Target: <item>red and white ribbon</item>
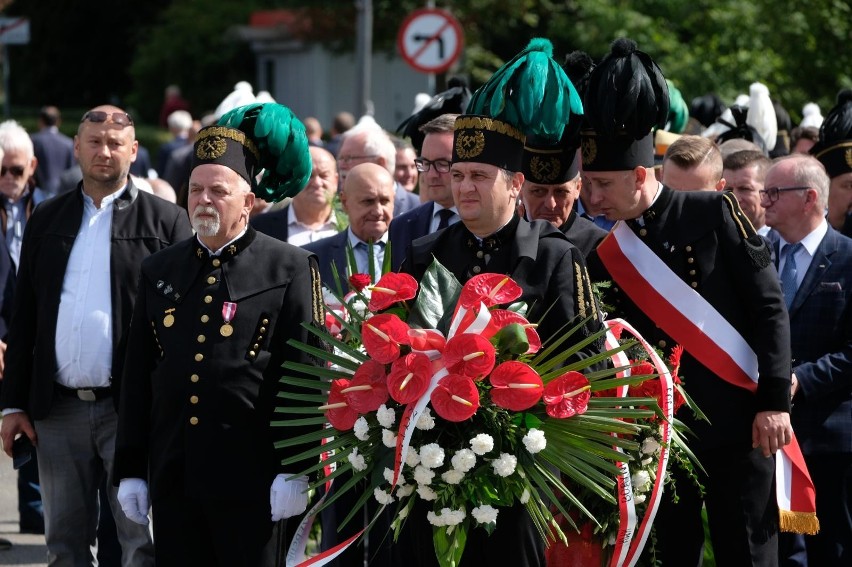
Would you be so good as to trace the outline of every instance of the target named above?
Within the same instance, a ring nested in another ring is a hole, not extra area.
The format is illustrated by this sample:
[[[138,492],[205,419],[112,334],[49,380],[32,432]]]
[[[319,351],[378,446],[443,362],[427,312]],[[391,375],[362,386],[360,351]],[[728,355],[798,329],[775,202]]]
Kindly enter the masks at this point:
[[[743,337],[715,308],[681,279],[622,222],[618,222],[596,250],[613,279],[643,312],[653,315],[653,320],[662,330],[681,344],[688,353],[719,377],[729,383],[753,392],[757,391],[758,373],[757,356]],[[815,492],[795,435],[792,442],[781,449],[776,458],[776,497],[780,511],[782,531],[793,531],[801,533],[816,533],[819,527],[815,512]]]
[[[225,323],[230,323],[233,319],[237,310],[237,304],[233,302],[224,302],[222,308],[222,316]]]

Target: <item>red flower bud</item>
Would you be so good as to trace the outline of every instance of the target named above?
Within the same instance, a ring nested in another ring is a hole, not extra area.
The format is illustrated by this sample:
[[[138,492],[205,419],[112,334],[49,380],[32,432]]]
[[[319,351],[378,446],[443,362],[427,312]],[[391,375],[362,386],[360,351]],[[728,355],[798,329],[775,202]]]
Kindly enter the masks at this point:
[[[359,292],[371,284],[371,277],[367,274],[361,273],[357,273],[352,275],[348,278],[348,282],[351,288],[356,291]]]

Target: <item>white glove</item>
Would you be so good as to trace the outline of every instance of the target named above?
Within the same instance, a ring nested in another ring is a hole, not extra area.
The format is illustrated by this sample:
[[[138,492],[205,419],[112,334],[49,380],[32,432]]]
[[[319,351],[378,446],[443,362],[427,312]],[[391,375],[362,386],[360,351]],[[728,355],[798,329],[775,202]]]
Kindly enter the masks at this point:
[[[278,474],[272,484],[270,492],[271,518],[273,522],[301,514],[306,510],[308,501],[308,478],[304,476],[298,476],[286,474]]]
[[[136,523],[143,525],[148,525],[149,521],[148,516],[149,503],[148,488],[146,481],[139,478],[125,478],[120,481],[117,497],[123,511],[127,518]]]

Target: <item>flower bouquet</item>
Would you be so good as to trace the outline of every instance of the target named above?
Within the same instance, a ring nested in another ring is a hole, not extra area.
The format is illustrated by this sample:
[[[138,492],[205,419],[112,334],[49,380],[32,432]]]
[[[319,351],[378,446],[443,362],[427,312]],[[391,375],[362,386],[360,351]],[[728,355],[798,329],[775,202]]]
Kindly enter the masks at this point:
[[[534,325],[524,317],[526,306],[515,302],[522,292],[514,281],[502,274],[479,274],[463,286],[436,261],[419,283],[406,274],[386,273],[375,285],[352,291],[347,299],[334,294],[340,308],[330,311],[330,329],[312,331],[334,348],[331,353],[303,344],[295,345],[327,362],[322,368],[286,362],[284,368],[320,378],[316,380],[284,376],[282,382],[316,391],[313,395],[299,394],[315,408],[289,407],[284,399],[275,411],[284,417],[273,426],[317,425],[314,433],[279,440],[276,446],[309,446],[283,465],[314,456],[318,463],[299,474],[316,475],[315,488],[348,472],[352,475],[329,500],[319,502],[308,514],[309,519],[338,496],[365,481],[368,486],[343,522],[348,522],[372,498],[383,506],[395,506],[394,537],[398,537],[417,499],[429,504],[435,554],[441,566],[458,566],[470,529],[494,530],[505,507],[522,504],[544,541],[567,543],[563,526],[578,531],[577,512],[602,529],[592,510],[599,501],[616,509],[628,462],[638,459],[649,431],[648,419],[671,423],[671,395],[665,396],[661,407],[656,396],[629,390],[656,376],[632,372],[623,352],[637,344],[635,340],[618,342],[608,330],[589,337],[578,332],[586,321],[573,321],[543,345]],[[580,354],[608,332],[607,351],[583,358]],[[291,549],[291,556],[299,556],[301,541],[310,519],[301,526]],[[672,438],[670,433],[657,441],[665,449]],[[617,363],[609,369],[603,366],[609,358]],[[666,459],[658,458],[664,472]]]

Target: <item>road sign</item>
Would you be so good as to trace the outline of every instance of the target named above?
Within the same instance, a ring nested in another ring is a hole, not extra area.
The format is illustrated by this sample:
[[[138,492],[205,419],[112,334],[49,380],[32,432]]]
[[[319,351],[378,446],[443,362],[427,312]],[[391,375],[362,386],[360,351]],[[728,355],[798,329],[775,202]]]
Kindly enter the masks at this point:
[[[28,19],[24,18],[0,18],[0,43],[9,45],[14,44],[28,44],[30,40],[30,23]]]
[[[463,45],[463,31],[458,21],[446,10],[427,8],[414,11],[406,17],[400,28],[397,39],[397,46],[404,60],[416,70],[425,73],[441,73],[449,69],[459,58]]]

